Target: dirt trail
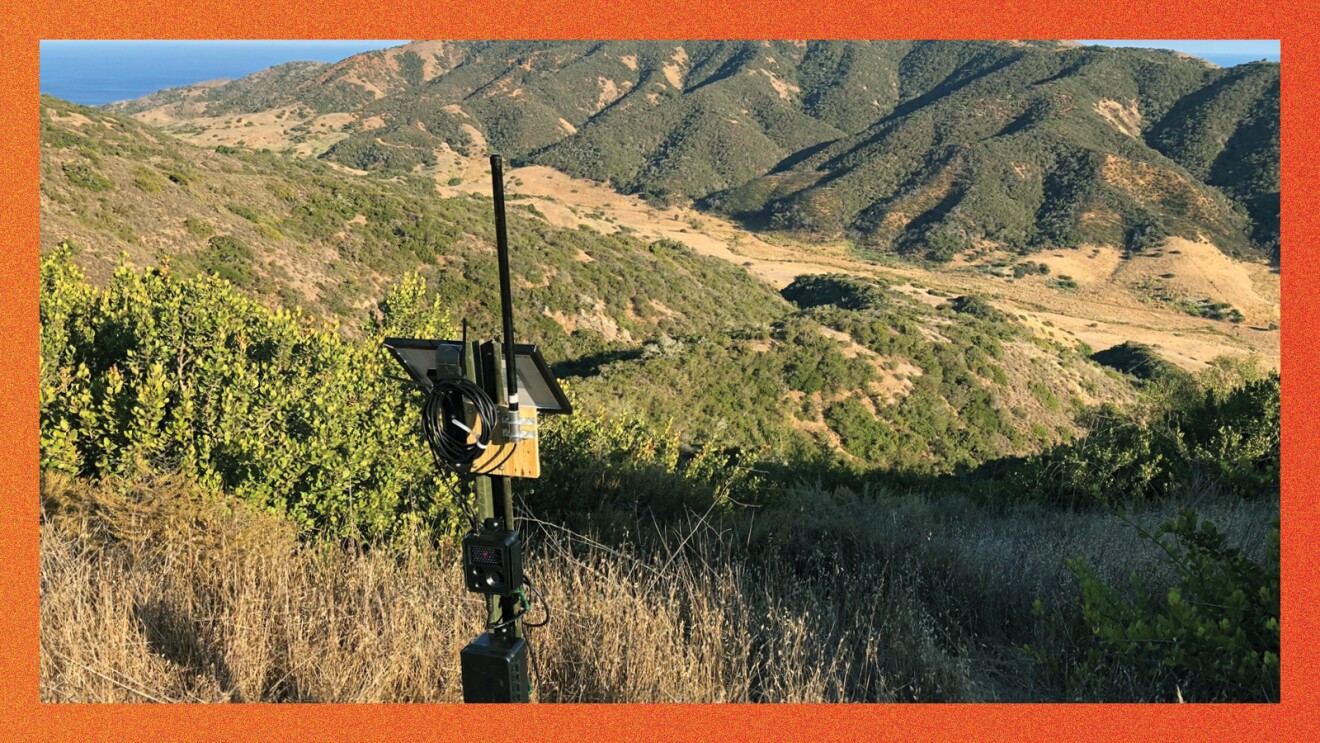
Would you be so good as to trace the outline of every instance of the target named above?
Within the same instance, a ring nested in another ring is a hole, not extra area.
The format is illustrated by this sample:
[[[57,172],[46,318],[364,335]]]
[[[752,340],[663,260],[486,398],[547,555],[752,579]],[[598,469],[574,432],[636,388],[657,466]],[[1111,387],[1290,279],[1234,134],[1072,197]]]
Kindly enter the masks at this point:
[[[806,243],[775,237],[773,243],[724,219],[681,206],[660,208],[592,181],[574,178],[546,166],[527,166],[506,172],[506,190],[513,204],[530,204],[556,226],[573,227],[584,224],[607,234],[626,228],[645,240],[665,238],[681,241],[699,253],[741,265],[751,274],[780,290],[802,274],[839,273],[879,277],[951,294],[976,292],[987,296],[1003,310],[1018,315],[1059,341],[1083,341],[1098,351],[1131,339],[1154,345],[1174,363],[1195,371],[1217,356],[1228,354],[1258,354],[1264,367],[1279,367],[1279,331],[1267,329],[1279,313],[1279,277],[1267,266],[1233,261],[1209,243],[1171,242],[1161,258],[1123,259],[1117,247],[1087,246],[1077,251],[1039,254],[1026,259],[1051,265],[1051,274],[1013,279],[992,275],[973,263],[931,270],[913,264],[868,262],[850,253],[846,243]],[[1163,273],[1176,273],[1186,291],[1233,304],[1245,313],[1248,321],[1240,325],[1196,317],[1156,304],[1137,287],[1142,278]],[[442,193],[489,193],[489,171],[483,161],[474,157],[436,174],[437,188]],[[1077,283],[1076,289],[1059,288],[1058,275],[1070,275]],[[447,182],[456,175],[462,181],[451,187]]]

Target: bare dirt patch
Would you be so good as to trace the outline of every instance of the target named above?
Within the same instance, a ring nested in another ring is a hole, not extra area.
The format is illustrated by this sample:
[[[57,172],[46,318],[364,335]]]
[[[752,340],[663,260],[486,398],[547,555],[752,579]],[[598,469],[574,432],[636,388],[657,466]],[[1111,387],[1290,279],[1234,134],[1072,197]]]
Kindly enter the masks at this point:
[[[619,87],[615,81],[602,76],[597,78],[597,83],[600,89],[599,95],[596,105],[596,111],[598,112],[618,99],[621,95]]]
[[[781,99],[791,100],[795,94],[800,93],[800,88],[796,85],[787,82],[781,79],[773,73],[765,69],[760,69],[759,72],[765,75],[769,80],[771,86],[776,92]]]
[[[1095,110],[1119,131],[1126,135],[1133,137],[1140,137],[1142,125],[1142,117],[1135,100],[1130,100],[1127,105],[1112,99],[1101,99],[1096,103]]]
[[[531,166],[509,170],[509,192],[537,208],[551,224],[566,227],[589,226],[608,235],[625,227],[644,240],[667,238],[683,243],[696,252],[738,265],[777,290],[804,274],[839,273],[890,280],[896,288],[933,307],[947,302],[947,296],[978,293],[1046,338],[1068,346],[1083,341],[1098,350],[1129,340],[1150,343],[1181,367],[1196,371],[1219,355],[1258,354],[1264,367],[1279,368],[1278,332],[1255,322],[1278,316],[1278,277],[1268,266],[1236,262],[1209,245],[1167,245],[1163,262],[1143,267],[1140,261],[1124,261],[1117,246],[1088,246],[1072,251],[1034,254],[1023,259],[1052,264],[1050,275],[1016,279],[988,274],[984,266],[966,262],[934,267],[894,262],[871,262],[858,257],[845,242],[805,243],[783,236],[759,236],[720,218],[682,206],[658,208],[599,183],[571,177],[547,167]],[[1218,300],[1232,303],[1249,316],[1243,326],[1192,316],[1173,308],[1152,305],[1134,285],[1152,271],[1181,273],[1194,280],[1194,264],[1206,275],[1195,280]],[[442,185],[441,192],[489,193],[489,170],[484,161],[470,160],[463,182],[453,188]],[[1069,275],[1079,284],[1076,290],[1066,291],[1053,285],[1059,274]],[[883,380],[897,373],[886,370]]]
[[[675,51],[671,58],[671,62],[662,66],[662,71],[666,79],[670,85],[679,90],[683,90],[683,66],[688,62],[688,55],[682,46],[675,47]]]
[[[1266,264],[1237,261],[1229,257],[1211,243],[1175,237],[1167,240],[1156,255],[1137,255],[1124,263],[1116,278],[1136,291],[1157,282],[1168,287],[1171,293],[1191,300],[1206,299],[1216,302],[1226,302],[1243,313],[1247,324],[1266,325],[1280,320],[1280,293],[1278,275]]]

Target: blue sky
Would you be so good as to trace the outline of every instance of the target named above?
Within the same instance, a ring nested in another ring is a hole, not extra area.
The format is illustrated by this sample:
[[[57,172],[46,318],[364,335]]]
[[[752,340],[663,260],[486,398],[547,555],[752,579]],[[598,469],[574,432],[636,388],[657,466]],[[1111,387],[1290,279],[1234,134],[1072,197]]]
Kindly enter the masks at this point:
[[[1076,40],[1080,43],[1090,45],[1094,44],[1114,46],[1172,49],[1204,58],[1226,67],[1225,62],[1232,64],[1263,59],[1274,61],[1280,61],[1280,42],[1276,40]]]

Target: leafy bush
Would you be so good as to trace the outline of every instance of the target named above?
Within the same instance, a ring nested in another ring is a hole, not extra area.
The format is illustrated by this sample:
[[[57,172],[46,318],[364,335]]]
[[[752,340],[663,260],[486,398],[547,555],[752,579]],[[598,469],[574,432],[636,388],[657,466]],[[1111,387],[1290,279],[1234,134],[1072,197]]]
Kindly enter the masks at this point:
[[[780,292],[785,298],[804,309],[826,305],[833,305],[844,310],[856,310],[882,307],[888,302],[884,283],[873,279],[864,279],[841,274],[799,276]]]
[[[91,165],[84,162],[75,162],[64,165],[62,169],[70,184],[91,191],[107,191],[114,189],[114,183],[95,169]]]
[[[968,295],[955,298],[951,303],[952,308],[957,312],[973,316],[992,323],[1002,323],[1007,322],[1007,317],[1001,312],[992,306],[984,297],[977,295]]]
[[[161,191],[165,182],[163,178],[154,170],[144,167],[139,167],[134,170],[133,177],[133,183],[137,188],[145,193],[156,193]]]
[[[269,311],[215,278],[181,279],[159,271],[140,273],[121,267],[105,290],[89,287],[62,247],[43,260],[41,270],[41,467],[93,477],[124,475],[149,469],[177,470],[271,510],[284,513],[306,530],[384,537],[411,520],[445,528],[451,507],[416,431],[415,400],[388,374],[393,364],[374,343],[353,343],[330,331],[313,330],[299,314]],[[381,331],[432,334],[447,323],[437,307],[424,305],[420,280],[408,279],[384,302]]]
[[[818,392],[834,393],[862,389],[874,376],[873,368],[863,360],[846,358],[839,349],[839,343],[823,335],[816,324],[798,317],[785,322],[777,337],[788,347],[783,371],[789,387],[809,395]]]
[[[1107,405],[1090,412],[1083,421],[1091,431],[1085,437],[1028,459],[1010,478],[1018,493],[1049,502],[1079,506],[1123,503],[1165,496],[1219,492],[1250,498],[1278,493],[1280,444],[1280,381],[1277,373],[1260,378],[1222,380],[1223,368],[1214,367],[1199,379],[1172,376],[1148,392],[1146,409],[1130,415]]]
[[[1102,351],[1093,353],[1090,357],[1096,362],[1144,380],[1181,373],[1176,366],[1159,356],[1152,347],[1146,344],[1133,341],[1128,341]]]
[[[1084,560],[1070,560],[1067,564],[1080,583],[1082,615],[1090,636],[1066,680],[1073,692],[1094,688],[1096,679],[1111,679],[1124,675],[1136,675],[1155,696],[1168,700],[1177,697],[1192,701],[1279,701],[1280,603],[1279,528],[1274,523],[1264,564],[1254,562],[1226,543],[1225,537],[1208,521],[1199,519],[1192,509],[1185,509],[1147,538],[1167,554],[1167,562],[1177,574],[1177,584],[1164,591],[1151,589],[1133,574],[1127,594],[1107,585]],[[1062,659],[1038,652],[1037,657],[1058,667]]]
[[[227,204],[225,208],[231,212],[250,222],[256,223],[260,221],[260,214],[255,210],[247,206],[236,204]]]
[[[861,403],[854,399],[847,399],[826,409],[824,417],[831,429],[838,433],[846,450],[855,456],[871,462],[882,462],[890,457],[897,443],[893,430],[883,422],[877,420]]]
[[[331,330],[318,330],[301,314],[268,310],[219,278],[180,278],[167,272],[118,269],[106,290],[87,285],[64,244],[41,262],[41,467],[87,477],[127,477],[142,472],[175,471],[292,519],[305,531],[386,539],[417,525],[450,535],[458,522],[450,488],[435,471],[417,425],[419,396],[397,382],[394,362],[377,345],[383,336],[446,337],[452,333],[448,316],[421,278],[411,274],[388,292],[367,340],[352,341]],[[593,528],[636,526],[635,510],[644,507],[662,515],[719,504],[725,508],[757,499],[759,477],[751,471],[752,458],[707,439],[686,452],[671,429],[658,434],[636,418],[624,416],[609,420],[579,415],[544,422],[541,449],[548,476],[534,486],[538,512],[600,515]]]
[[[207,220],[194,218],[186,218],[184,221],[184,228],[190,234],[199,237],[211,237],[214,233],[214,228]]]
[[[226,281],[240,287],[253,288],[258,282],[258,277],[253,269],[254,253],[248,245],[232,235],[218,235],[210,238],[207,247],[197,255],[198,268],[204,273],[213,274]]]

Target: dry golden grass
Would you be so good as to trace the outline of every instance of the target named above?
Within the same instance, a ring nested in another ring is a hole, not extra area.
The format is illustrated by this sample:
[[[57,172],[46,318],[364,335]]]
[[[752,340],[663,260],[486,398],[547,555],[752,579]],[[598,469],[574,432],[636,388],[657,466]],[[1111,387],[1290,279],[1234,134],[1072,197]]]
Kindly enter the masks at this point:
[[[51,702],[236,701],[362,702],[460,701],[457,653],[478,632],[483,606],[464,591],[451,553],[422,546],[362,553],[337,545],[300,542],[287,524],[169,477],[134,485],[87,484],[48,475],[43,487],[42,563],[42,699]],[[866,587],[862,618],[843,604],[823,603],[811,585],[798,586],[787,571],[751,576],[716,550],[733,546],[705,534],[671,555],[659,550],[647,561],[600,546],[572,552],[572,541],[549,531],[538,538],[532,559],[540,590],[557,613],[550,625],[533,633],[539,698],[543,701],[603,702],[624,701],[842,701],[855,698],[894,699],[898,690],[882,661],[888,627],[902,618],[879,605],[884,592]],[[955,675],[938,668],[897,669],[931,690],[957,685]],[[864,588],[841,576],[840,591]]]
[[[786,496],[793,506],[762,511],[751,528],[730,529],[696,517],[651,548],[623,552],[533,521],[523,522],[532,539],[528,567],[555,614],[547,627],[532,630],[536,698],[545,702],[766,702],[1023,700],[1049,698],[1020,646],[1064,641],[1042,636],[1029,608],[1034,597],[1063,608],[1076,602],[1076,587],[1061,558],[1083,555],[1120,583],[1132,569],[1157,578],[1158,557],[1128,528],[1101,514],[975,512],[963,501],[861,496],[800,486]],[[47,474],[43,483],[41,562],[41,697],[46,702],[456,702],[462,698],[457,654],[479,631],[484,609],[480,599],[463,591],[452,550],[415,543],[362,552],[353,545],[301,540],[286,522],[172,477],[94,485]],[[1255,545],[1275,505],[1241,504],[1209,510],[1239,544]]]

